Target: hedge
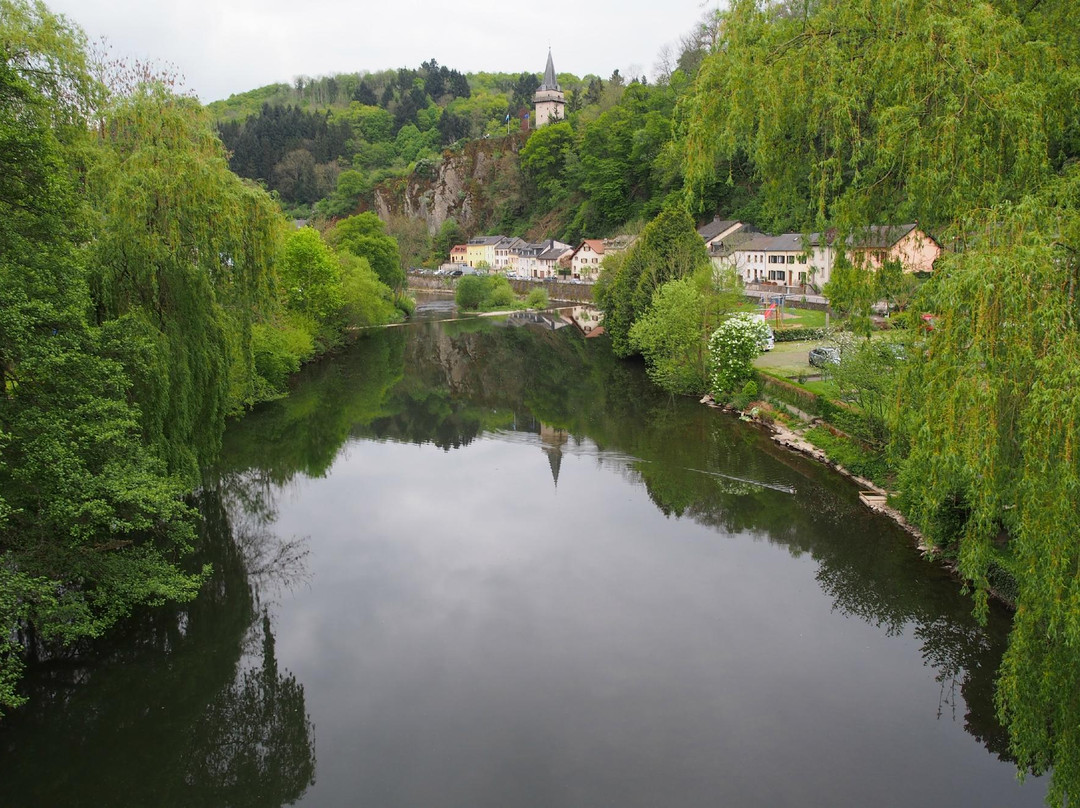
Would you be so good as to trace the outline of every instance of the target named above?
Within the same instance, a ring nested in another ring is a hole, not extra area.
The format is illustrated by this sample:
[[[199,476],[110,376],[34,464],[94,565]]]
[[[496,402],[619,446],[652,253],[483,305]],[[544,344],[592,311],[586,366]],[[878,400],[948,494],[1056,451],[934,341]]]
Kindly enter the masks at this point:
[[[789,342],[809,340],[817,340],[826,338],[826,330],[823,328],[813,328],[796,327],[774,330],[774,337],[776,342]]]

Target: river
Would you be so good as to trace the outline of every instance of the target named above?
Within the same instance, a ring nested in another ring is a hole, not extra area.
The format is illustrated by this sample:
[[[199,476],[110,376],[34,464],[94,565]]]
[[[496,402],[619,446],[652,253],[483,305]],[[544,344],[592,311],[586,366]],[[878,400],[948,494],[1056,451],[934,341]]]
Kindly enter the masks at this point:
[[[68,657],[34,665],[28,683],[31,705],[0,724],[0,805],[9,806],[615,806],[1041,806],[1046,781],[1017,782],[993,708],[993,683],[1008,628],[1008,615],[994,608],[988,626],[979,627],[955,579],[920,557],[908,535],[860,505],[853,485],[807,460],[782,452],[755,427],[652,388],[638,365],[614,360],[604,344],[545,320],[421,320],[369,335],[343,354],[304,370],[288,398],[266,404],[228,429],[223,459],[195,500],[204,517],[198,560],[214,567],[203,596],[184,608],[141,612],[122,632]]]

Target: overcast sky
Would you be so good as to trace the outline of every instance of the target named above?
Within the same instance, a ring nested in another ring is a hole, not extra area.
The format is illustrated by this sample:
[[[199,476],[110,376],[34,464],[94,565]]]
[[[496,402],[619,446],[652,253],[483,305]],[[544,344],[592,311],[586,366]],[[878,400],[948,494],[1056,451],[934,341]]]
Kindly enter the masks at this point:
[[[698,0],[672,0],[662,6],[654,0],[531,0],[519,3],[469,0],[446,3],[429,0],[185,0],[45,0],[50,8],[77,23],[92,41],[105,36],[116,54],[175,65],[187,86],[205,103],[278,81],[291,82],[294,77],[417,66],[429,59],[464,72],[543,72],[550,43],[556,70],[581,75],[593,73],[606,78],[615,68],[625,75],[652,75],[660,49],[689,31],[705,9]]]

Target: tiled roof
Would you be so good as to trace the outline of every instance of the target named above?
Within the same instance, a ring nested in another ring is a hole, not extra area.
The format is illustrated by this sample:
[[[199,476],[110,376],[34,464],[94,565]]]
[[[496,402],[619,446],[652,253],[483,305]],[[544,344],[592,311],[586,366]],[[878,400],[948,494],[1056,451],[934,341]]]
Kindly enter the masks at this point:
[[[714,219],[714,220],[700,227],[697,231],[705,241],[709,241],[726,230],[740,223],[734,220],[724,220]]]
[[[847,242],[848,246],[855,249],[889,249],[917,227],[917,223],[896,225],[873,225],[848,237]]]

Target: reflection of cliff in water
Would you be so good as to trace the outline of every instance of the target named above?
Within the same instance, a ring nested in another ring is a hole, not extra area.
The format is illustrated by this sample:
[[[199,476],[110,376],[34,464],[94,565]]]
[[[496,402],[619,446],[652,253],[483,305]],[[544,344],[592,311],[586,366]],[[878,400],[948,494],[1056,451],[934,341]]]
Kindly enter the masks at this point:
[[[271,808],[295,802],[315,780],[314,742],[302,687],[291,674],[278,670],[270,619],[259,610],[249,577],[251,551],[271,559],[278,551],[272,547],[257,548],[234,541],[228,510],[217,491],[205,490],[196,502],[204,518],[199,562],[213,564],[213,571],[199,598],[182,608],[149,609],[131,619],[124,630],[75,659],[54,661],[30,671],[31,708],[6,718],[0,729],[0,804],[16,806],[257,806]]]
[[[322,474],[349,436],[435,445],[447,450],[467,445],[481,435],[534,443],[545,454],[557,486],[568,455],[589,455],[645,488],[662,513],[778,544],[797,557],[808,553],[818,565],[817,580],[839,610],[893,633],[909,633],[921,642],[925,659],[941,682],[941,716],[952,718],[958,689],[969,708],[964,720],[969,731],[995,753],[1005,756],[1006,737],[993,716],[993,679],[1008,622],[1000,618],[984,630],[971,618],[971,606],[939,570],[923,562],[896,528],[859,505],[851,484],[816,465],[785,452],[754,430],[684,399],[673,399],[648,383],[639,364],[614,360],[604,340],[584,340],[576,329],[506,328],[480,319],[449,323],[428,323],[374,334],[338,360],[312,369],[290,399],[273,403],[246,419],[228,437],[232,465],[271,480],[287,480],[297,473]]]

